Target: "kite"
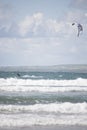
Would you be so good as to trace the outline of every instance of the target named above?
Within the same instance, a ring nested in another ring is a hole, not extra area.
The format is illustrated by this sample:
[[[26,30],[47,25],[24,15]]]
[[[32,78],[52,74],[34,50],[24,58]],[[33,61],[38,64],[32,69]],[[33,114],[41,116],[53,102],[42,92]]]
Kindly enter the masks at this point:
[[[77,25],[78,31],[77,37],[78,36],[79,37],[80,32],[84,30],[83,29],[82,25],[78,23]],[[72,23],[72,26],[76,24],[74,23]]]

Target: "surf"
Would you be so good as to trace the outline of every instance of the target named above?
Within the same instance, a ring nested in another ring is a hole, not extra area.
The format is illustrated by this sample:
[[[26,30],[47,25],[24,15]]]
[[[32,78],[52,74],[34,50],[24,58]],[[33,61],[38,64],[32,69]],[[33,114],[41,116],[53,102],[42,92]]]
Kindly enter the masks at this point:
[[[33,86],[38,86],[36,85],[41,86],[87,86],[87,79],[79,78],[72,80],[63,80],[49,79],[40,79],[34,80],[36,79],[32,80],[34,79],[23,79],[13,78],[9,78],[3,79],[5,78],[0,78],[0,86],[4,86],[3,85],[9,86],[13,85],[14,86],[19,85],[19,86],[23,85],[28,86],[26,85]]]

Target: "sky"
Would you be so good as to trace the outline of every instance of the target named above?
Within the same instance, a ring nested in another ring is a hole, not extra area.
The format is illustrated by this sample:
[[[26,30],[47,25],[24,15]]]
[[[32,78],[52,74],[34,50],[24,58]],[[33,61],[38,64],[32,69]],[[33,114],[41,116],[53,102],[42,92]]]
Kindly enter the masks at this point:
[[[87,64],[87,0],[0,0],[0,66],[47,66],[51,65],[70,64]],[[83,27],[83,33],[82,31],[79,37],[77,37],[77,23],[80,23]],[[72,24],[74,22],[76,23],[73,27]]]

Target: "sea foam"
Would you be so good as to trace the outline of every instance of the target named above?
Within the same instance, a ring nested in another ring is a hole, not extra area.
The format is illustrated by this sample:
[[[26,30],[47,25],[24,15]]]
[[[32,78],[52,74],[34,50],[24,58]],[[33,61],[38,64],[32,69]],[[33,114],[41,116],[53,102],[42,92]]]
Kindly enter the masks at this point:
[[[66,115],[68,116],[64,115],[59,116],[57,115],[38,115],[34,113],[35,114],[18,114],[8,115],[0,114],[0,127],[23,127],[37,125],[87,125],[87,116],[83,115]]]
[[[53,114],[51,113],[55,113],[59,114],[57,113],[68,114],[87,114],[87,104],[86,102],[82,103],[72,103],[68,102],[62,103],[58,103],[54,102],[56,103],[45,104],[41,104],[29,105],[0,105],[0,111],[6,112],[9,113],[7,112],[18,113],[24,112],[27,113],[25,112],[30,113],[34,112],[32,113],[39,113],[37,112],[42,113],[44,112],[44,114],[46,113]]]
[[[78,78],[73,80],[58,80],[54,79],[56,80],[48,79],[41,79],[37,80],[27,79],[23,79],[11,78],[3,79],[5,78],[0,78],[0,86],[3,85],[8,85],[6,86],[11,85],[26,85],[24,86],[29,85],[33,85],[38,86],[36,85],[43,86],[87,86],[87,79]]]
[[[87,91],[87,79],[83,79],[81,78],[73,80],[52,80],[46,79],[48,80],[43,79],[43,80],[41,79],[37,80],[25,79],[27,80],[23,79],[11,78],[3,79],[5,78],[0,78],[0,91],[9,91],[13,92],[11,91],[18,92],[37,92],[35,91],[42,92],[59,92],[74,91]]]

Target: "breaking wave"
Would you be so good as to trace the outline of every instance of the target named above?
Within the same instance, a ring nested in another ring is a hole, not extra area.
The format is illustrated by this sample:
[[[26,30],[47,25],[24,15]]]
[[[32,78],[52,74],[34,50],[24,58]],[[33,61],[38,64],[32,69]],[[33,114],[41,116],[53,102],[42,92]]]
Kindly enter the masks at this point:
[[[11,78],[6,78],[8,79],[1,78],[0,81],[0,91],[10,91],[19,92],[17,91],[21,92],[19,91],[24,92],[37,92],[35,91],[42,92],[59,92],[74,91],[87,91],[87,79],[77,78],[79,79],[71,80],[51,80],[47,79],[49,80],[41,79],[37,80],[25,79],[27,80],[23,79]]]
[[[47,104],[49,105],[43,104],[45,105],[40,104],[28,106],[17,106],[11,105],[5,106],[7,105],[1,106],[0,107],[0,112],[3,111],[5,113],[11,112],[8,114],[0,114],[0,127],[6,126],[11,127],[24,126],[41,125],[87,125],[87,115],[86,117],[87,111],[87,103],[82,103],[74,104],[70,103],[66,102],[68,103],[56,104],[57,103],[51,104]],[[11,113],[12,111],[12,115]],[[66,115],[67,113],[67,117]]]
[[[39,113],[37,112],[42,113],[46,114],[45,113],[53,114],[51,113],[55,113],[59,114],[57,113],[74,114],[80,114],[78,113],[82,114],[80,113],[85,114],[87,114],[87,104],[86,102],[82,103],[74,103],[67,102],[63,103],[57,103],[43,104],[39,104],[24,106],[26,105],[0,105],[0,112],[3,112],[1,111],[6,112],[19,113],[24,112],[35,113]]]
[[[11,78],[3,79],[5,78],[0,78],[0,86],[7,85],[8,86],[13,85],[17,86],[15,85],[20,85],[21,86],[22,85],[29,86],[27,85],[32,86],[87,86],[87,79],[79,78],[78,78],[74,80],[58,80],[44,79],[35,80],[29,79],[23,79]]]

